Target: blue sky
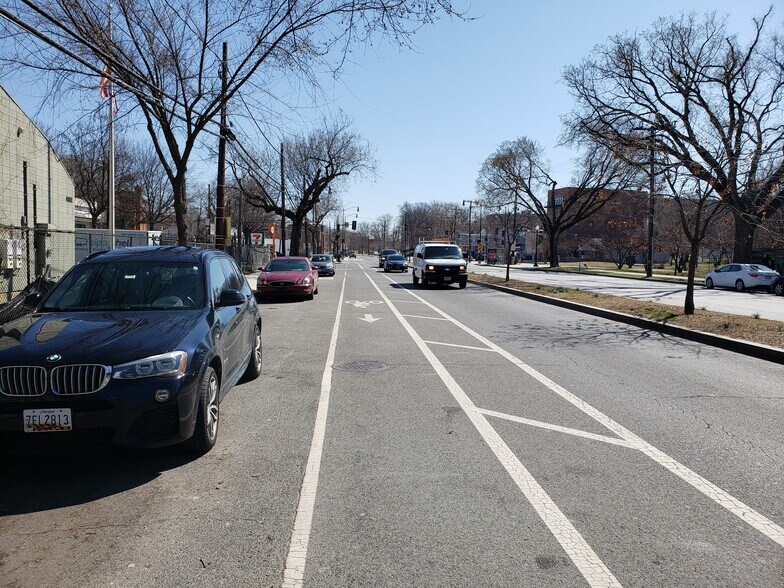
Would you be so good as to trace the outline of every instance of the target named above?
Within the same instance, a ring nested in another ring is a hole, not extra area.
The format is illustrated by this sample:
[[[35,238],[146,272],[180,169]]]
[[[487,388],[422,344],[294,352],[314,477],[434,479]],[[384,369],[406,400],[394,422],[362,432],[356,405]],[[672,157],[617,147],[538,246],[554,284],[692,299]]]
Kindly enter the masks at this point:
[[[611,1],[527,2],[520,0],[490,0],[474,3],[469,12],[479,18],[470,22],[442,20],[415,35],[416,51],[401,52],[389,47],[364,54],[355,66],[349,66],[334,93],[334,104],[354,119],[356,128],[376,147],[380,173],[376,182],[353,182],[343,194],[344,205],[360,206],[359,220],[371,221],[387,211],[395,216],[403,201],[450,201],[458,203],[475,197],[475,181],[480,164],[502,141],[524,135],[539,141],[545,148],[560,187],[569,184],[574,153],[556,147],[561,129],[560,117],[571,109],[572,101],[560,79],[564,66],[579,62],[595,46],[617,32],[647,29],[658,17],[691,10],[701,13],[712,10],[730,16],[729,29],[743,36],[751,32],[751,17],[765,13],[771,2],[752,0],[740,2],[691,0],[648,2]],[[779,9],[774,15],[774,24],[780,29],[784,13]]]
[[[345,207],[360,207],[359,220],[369,222],[388,212],[394,216],[404,201],[448,201],[456,203],[475,198],[475,181],[480,164],[503,141],[525,135],[542,143],[552,164],[552,175],[561,187],[569,184],[574,153],[556,147],[561,130],[560,117],[571,109],[572,101],[561,81],[563,67],[578,62],[612,34],[648,28],[658,17],[693,11],[700,13],[712,10],[729,17],[728,29],[745,37],[751,30],[751,18],[763,14],[771,4],[770,0],[661,0],[657,2],[634,2],[617,0],[526,2],[522,0],[477,0],[469,8],[470,21],[442,19],[415,34],[415,50],[400,50],[387,44],[362,52],[345,68],[342,78],[322,99],[333,113],[340,109],[354,120],[355,127],[375,148],[380,171],[376,181],[351,181],[341,195]],[[41,119],[39,88],[6,80],[4,84],[27,112]],[[215,181],[215,161],[203,151],[191,162],[189,186]],[[773,16],[773,24],[781,31],[784,13],[780,8]],[[468,6],[467,0],[453,0],[458,8]]]

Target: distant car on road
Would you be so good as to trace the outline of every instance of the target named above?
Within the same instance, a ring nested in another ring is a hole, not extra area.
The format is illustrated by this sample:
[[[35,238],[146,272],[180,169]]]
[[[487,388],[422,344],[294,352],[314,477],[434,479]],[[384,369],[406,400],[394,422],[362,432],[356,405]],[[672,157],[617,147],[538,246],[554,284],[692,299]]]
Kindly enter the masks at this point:
[[[356,252],[354,251],[349,251],[348,253],[348,257],[351,258],[356,258]]]
[[[73,267],[48,294],[33,293],[24,301],[35,313],[4,325],[0,334],[0,450],[11,451],[79,450],[113,443],[140,448],[150,448],[185,442],[190,449],[203,453],[213,448],[219,432],[220,403],[241,377],[256,378],[261,372],[261,319],[249,284],[234,260],[223,252],[181,247],[139,247],[105,252],[91,256]]]
[[[386,272],[395,271],[408,272],[408,265],[406,259],[403,255],[397,254],[392,254],[387,256],[384,266],[384,271]]]
[[[397,250],[393,249],[384,249],[379,253],[378,262],[378,267],[383,269],[386,258],[388,255],[397,254]]]
[[[316,254],[311,257],[310,261],[312,265],[317,267],[319,276],[323,275],[328,276],[335,276],[335,269],[333,257],[329,254]]]
[[[779,276],[778,272],[760,264],[736,264],[732,263],[718,268],[707,275],[705,281],[705,287],[709,289],[716,287],[734,288],[738,292],[754,288],[764,288],[770,290],[774,282]]]
[[[260,299],[270,295],[291,296],[300,296],[311,301],[318,292],[318,268],[311,265],[309,259],[305,257],[279,257],[272,260],[261,270],[257,282],[257,294]]]

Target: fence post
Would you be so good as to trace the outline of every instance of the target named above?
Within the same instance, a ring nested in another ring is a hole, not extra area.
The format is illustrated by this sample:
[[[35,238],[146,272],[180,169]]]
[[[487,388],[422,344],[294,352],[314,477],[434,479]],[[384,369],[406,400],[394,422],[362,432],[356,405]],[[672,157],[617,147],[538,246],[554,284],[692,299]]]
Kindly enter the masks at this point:
[[[40,277],[46,273],[47,265],[47,251],[46,242],[48,230],[48,223],[36,223],[34,231],[35,267],[35,271],[36,277]]]

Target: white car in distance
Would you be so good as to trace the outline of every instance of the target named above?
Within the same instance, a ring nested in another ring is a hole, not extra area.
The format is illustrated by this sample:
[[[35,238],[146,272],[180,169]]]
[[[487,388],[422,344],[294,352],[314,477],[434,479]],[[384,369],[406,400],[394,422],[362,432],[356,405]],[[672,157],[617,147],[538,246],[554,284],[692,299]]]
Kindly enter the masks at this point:
[[[716,287],[734,288],[736,291],[741,292],[747,289],[758,288],[763,288],[770,289],[773,282],[779,275],[779,273],[761,264],[737,264],[733,263],[722,266],[709,273],[706,277],[705,282],[705,287],[709,289]]]

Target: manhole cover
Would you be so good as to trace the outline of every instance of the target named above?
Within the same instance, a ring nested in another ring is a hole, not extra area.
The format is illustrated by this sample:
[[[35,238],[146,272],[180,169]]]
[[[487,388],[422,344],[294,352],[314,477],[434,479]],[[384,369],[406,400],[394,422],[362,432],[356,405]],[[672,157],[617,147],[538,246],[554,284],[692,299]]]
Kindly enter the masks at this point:
[[[382,371],[386,370],[389,366],[383,362],[375,361],[352,361],[350,362],[346,362],[333,364],[333,368],[338,370],[352,372],[358,372],[360,373]]]

